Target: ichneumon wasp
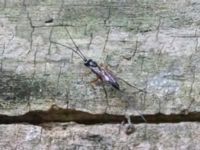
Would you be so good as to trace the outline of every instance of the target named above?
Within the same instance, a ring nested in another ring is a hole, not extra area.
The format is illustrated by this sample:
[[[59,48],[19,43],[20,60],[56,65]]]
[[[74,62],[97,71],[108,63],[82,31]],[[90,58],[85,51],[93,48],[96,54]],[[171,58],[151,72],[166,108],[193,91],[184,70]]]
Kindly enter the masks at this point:
[[[120,78],[115,76],[111,71],[106,68],[108,67],[103,67],[102,65],[98,65],[98,63],[92,59],[87,59],[80,49],[79,48],[73,39],[67,28],[68,27],[65,27],[66,31],[69,36],[69,37],[75,48],[75,49],[69,46],[59,43],[55,41],[49,41],[52,43],[62,46],[71,50],[77,54],[83,61],[85,66],[91,70],[97,77],[97,79],[91,82],[96,82],[100,80],[103,83],[109,84],[110,85],[115,89],[121,93],[123,93],[123,91],[121,91],[120,86],[118,82],[118,79],[122,80],[124,82],[130,86],[134,87],[136,89],[141,92],[145,92],[146,94],[146,91],[142,89],[137,88],[137,87],[130,84],[126,81]],[[130,115],[126,116],[126,117],[128,121],[129,127],[128,125],[127,130],[130,130],[130,128],[134,128],[130,120]],[[137,111],[140,115],[142,119],[146,122],[147,122],[143,115],[139,112]],[[103,87],[107,98],[107,92],[105,90],[104,85]]]

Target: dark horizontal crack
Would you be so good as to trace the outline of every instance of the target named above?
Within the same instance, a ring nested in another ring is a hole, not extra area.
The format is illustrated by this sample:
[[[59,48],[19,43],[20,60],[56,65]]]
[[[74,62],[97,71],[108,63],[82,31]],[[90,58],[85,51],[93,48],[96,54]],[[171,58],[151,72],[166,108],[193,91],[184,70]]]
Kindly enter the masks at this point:
[[[52,108],[47,111],[42,111],[38,110],[34,111],[31,111],[23,115],[16,116],[0,115],[0,124],[4,124],[23,123],[27,123],[37,125],[39,125],[43,123],[56,122],[74,122],[82,124],[90,125],[95,124],[116,123],[120,123],[124,121],[126,122],[127,121],[125,116],[124,115],[120,115],[102,114],[94,114],[82,111],[69,109],[58,108],[54,109],[55,108],[52,109]],[[200,112],[190,112],[192,113],[184,114],[172,114],[168,115],[162,114],[158,114],[144,115],[144,116],[147,121],[147,123],[156,123],[154,124],[161,123],[169,123],[190,122],[200,122]],[[144,123],[143,119],[139,116],[131,116],[131,121],[135,124]]]

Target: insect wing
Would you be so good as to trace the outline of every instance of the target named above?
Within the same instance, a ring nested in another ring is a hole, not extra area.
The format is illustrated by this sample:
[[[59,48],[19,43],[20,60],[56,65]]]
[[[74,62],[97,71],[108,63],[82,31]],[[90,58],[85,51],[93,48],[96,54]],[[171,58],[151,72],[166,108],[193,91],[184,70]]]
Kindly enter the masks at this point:
[[[119,85],[116,78],[111,72],[111,71],[108,70],[103,68],[101,71],[102,71],[102,79],[105,83],[106,82],[110,84],[115,88],[119,90]]]

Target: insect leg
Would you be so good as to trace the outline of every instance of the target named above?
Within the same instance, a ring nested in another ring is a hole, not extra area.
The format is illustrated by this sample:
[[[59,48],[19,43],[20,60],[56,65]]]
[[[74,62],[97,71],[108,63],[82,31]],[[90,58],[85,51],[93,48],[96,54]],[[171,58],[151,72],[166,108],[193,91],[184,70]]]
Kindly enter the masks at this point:
[[[93,83],[94,84],[96,84],[100,79],[101,84],[102,82],[102,87],[104,91],[107,105],[105,111],[106,112],[107,112],[107,108],[109,105],[108,98],[108,94],[106,90],[105,85],[104,85],[102,80],[101,79],[97,77],[95,80],[90,81],[91,84],[94,89]]]
[[[108,94],[107,92],[104,84],[102,84],[102,85],[105,95],[107,105],[105,111],[106,113],[107,111],[108,106],[109,107]]]
[[[137,87],[136,86],[131,84],[125,80],[119,77],[116,78],[122,81],[126,84],[136,89],[140,92],[148,93],[147,92],[147,91],[143,89],[141,89]]]
[[[94,84],[100,79],[98,78],[95,79],[89,82],[92,84],[94,83]]]

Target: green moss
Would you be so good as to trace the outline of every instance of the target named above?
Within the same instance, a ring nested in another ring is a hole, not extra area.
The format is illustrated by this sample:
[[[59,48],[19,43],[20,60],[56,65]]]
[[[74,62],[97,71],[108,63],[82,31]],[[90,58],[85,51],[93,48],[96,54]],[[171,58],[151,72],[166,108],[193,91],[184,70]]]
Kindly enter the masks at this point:
[[[28,77],[24,75],[20,75],[3,72],[1,75],[0,84],[1,85],[2,85],[0,89],[0,97],[5,100],[24,101],[29,100],[34,98],[35,99],[49,97],[53,96],[57,94],[56,85],[55,83],[47,81],[45,77]]]

